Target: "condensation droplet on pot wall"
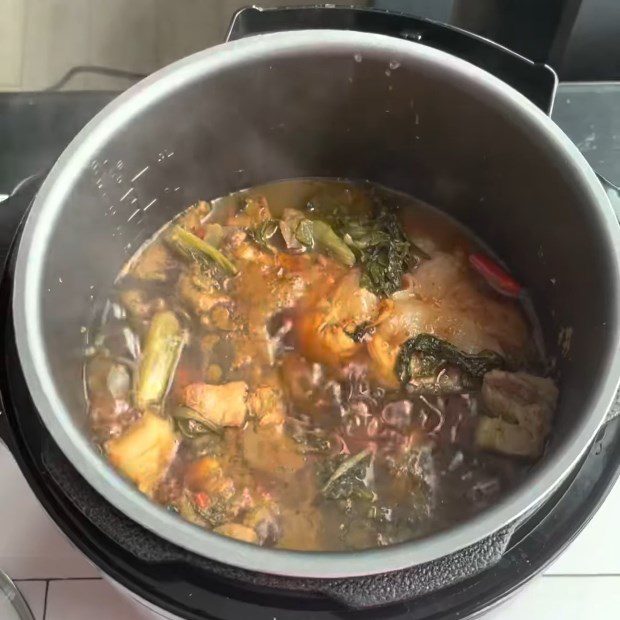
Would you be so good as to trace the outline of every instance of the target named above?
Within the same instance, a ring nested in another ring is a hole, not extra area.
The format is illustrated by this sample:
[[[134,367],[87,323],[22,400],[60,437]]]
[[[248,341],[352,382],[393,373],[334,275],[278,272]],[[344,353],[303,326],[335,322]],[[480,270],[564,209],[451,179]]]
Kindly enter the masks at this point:
[[[157,198],[153,198],[143,209],[142,208],[143,212],[146,212],[151,206],[157,202]]]
[[[121,196],[120,201],[121,202],[134,191],[134,187],[132,186]]]
[[[567,357],[570,351],[573,332],[573,327],[562,327],[558,334],[558,345],[560,346],[561,352],[563,357]]]
[[[140,208],[136,209],[135,209],[132,214],[128,217],[127,221],[128,223],[133,219],[134,219],[136,215],[140,212]]]
[[[131,178],[131,182],[134,182],[141,176],[145,173],[146,173],[150,166],[147,165],[135,175]]]
[[[358,52],[354,54],[354,58],[355,62],[360,63],[362,60],[362,54]]]

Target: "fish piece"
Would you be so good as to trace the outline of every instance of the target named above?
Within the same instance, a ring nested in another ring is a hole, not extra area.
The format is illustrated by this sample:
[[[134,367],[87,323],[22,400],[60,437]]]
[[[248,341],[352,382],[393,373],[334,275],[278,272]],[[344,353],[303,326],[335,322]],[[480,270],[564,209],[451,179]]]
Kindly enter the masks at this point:
[[[174,457],[179,443],[177,436],[174,432],[171,421],[160,417],[154,411],[146,411],[141,418],[125,431],[120,437],[109,440],[105,445],[105,451],[112,465],[128,478],[134,482],[141,492],[151,496],[159,483],[164,477],[168,468]]]
[[[480,448],[514,456],[537,458],[542,454],[545,441],[551,429],[551,421],[558,397],[558,389],[551,379],[539,377],[523,372],[516,373],[494,370],[484,376],[481,395],[489,416],[481,416],[476,433],[476,443]]]
[[[252,469],[271,475],[277,478],[286,479],[303,467],[305,463],[304,457],[298,453],[296,442],[284,432],[282,425],[276,426],[266,426],[254,428],[250,426],[243,432],[242,443],[244,459]]]
[[[259,540],[255,530],[245,525],[237,523],[226,523],[213,529],[213,532],[222,535],[227,536],[246,543],[258,544]]]
[[[217,426],[241,426],[245,420],[247,409],[247,400],[248,384],[243,381],[236,381],[221,385],[211,385],[204,383],[195,383],[187,385],[184,389],[182,395],[182,403],[196,411],[207,423]]]
[[[332,289],[319,296],[309,306],[301,309],[295,324],[296,332],[301,351],[309,360],[332,366],[338,366],[351,357],[364,346],[353,338],[356,327],[362,324],[371,323],[377,318],[380,308],[379,298],[365,288],[360,287],[360,270],[353,270],[343,276]]]
[[[280,424],[284,421],[286,414],[286,408],[283,391],[273,386],[264,385],[258,387],[249,394],[248,401],[248,406],[250,413],[258,419],[260,427],[275,424]]]
[[[227,295],[223,294],[215,281],[207,275],[202,273],[199,269],[194,268],[187,272],[181,274],[177,283],[177,290],[180,298],[195,314],[200,316],[206,314],[214,307],[219,304],[230,303],[230,299]]]

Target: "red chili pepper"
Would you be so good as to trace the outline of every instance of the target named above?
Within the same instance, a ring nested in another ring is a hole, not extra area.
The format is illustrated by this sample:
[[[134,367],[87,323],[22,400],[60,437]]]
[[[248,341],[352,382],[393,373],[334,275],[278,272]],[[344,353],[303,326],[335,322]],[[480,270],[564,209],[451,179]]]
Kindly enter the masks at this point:
[[[203,240],[206,233],[206,229],[202,226],[196,226],[193,231],[194,234]]]
[[[518,298],[522,292],[523,288],[516,280],[494,261],[487,256],[482,254],[477,253],[469,255],[469,262],[476,272],[480,274],[489,285],[500,294],[513,298]]]
[[[194,495],[194,500],[197,506],[201,509],[207,509],[211,503],[209,496],[204,492],[200,492],[195,494]]]

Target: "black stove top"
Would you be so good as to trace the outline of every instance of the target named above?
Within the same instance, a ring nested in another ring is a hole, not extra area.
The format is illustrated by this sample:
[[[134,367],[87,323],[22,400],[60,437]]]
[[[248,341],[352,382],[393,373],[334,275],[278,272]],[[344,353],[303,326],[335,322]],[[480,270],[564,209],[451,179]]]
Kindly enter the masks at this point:
[[[1,345],[0,383],[6,412],[20,411],[20,416],[0,416],[0,424],[6,424],[12,450],[40,502],[68,537],[107,574],[146,601],[184,618],[373,618],[416,619],[473,617],[499,603],[549,564],[583,528],[605,497],[616,478],[620,464],[620,417],[608,422],[578,467],[543,506],[507,534],[508,542],[500,561],[456,584],[442,587],[440,578],[435,579],[435,587],[422,588],[418,574],[415,582],[403,580],[399,574],[384,576],[381,586],[388,592],[395,583],[402,590],[396,604],[377,606],[382,597],[375,598],[373,607],[362,610],[347,604],[346,589],[318,592],[281,587],[276,578],[269,583],[238,580],[235,575],[193,560],[190,554],[174,549],[150,556],[131,547],[143,545],[149,534],[137,526],[115,537],[102,525],[101,514],[111,514],[113,527],[127,527],[126,520],[101,500],[97,504],[74,496],[68,502],[66,490],[74,487],[60,478],[73,475],[42,426],[27,393],[15,349],[10,312],[11,268],[5,271],[0,299],[4,333]],[[11,193],[21,180],[48,167],[77,132],[115,93],[50,93],[0,95],[0,193]],[[620,84],[566,84],[559,87],[553,118],[577,144],[596,170],[617,184],[620,180],[620,121],[614,113],[620,103]],[[12,234],[37,189],[41,176],[25,181],[0,208],[0,257],[6,256]],[[91,488],[82,482],[82,491],[94,494]]]

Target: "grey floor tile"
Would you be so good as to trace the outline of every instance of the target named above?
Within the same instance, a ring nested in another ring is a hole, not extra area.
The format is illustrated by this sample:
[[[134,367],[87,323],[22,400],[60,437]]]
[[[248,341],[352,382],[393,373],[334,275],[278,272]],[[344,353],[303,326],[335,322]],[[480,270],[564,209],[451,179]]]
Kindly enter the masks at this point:
[[[86,581],[65,580],[50,582],[47,603],[47,611],[45,620],[108,620],[112,619],[133,620],[161,620],[161,616],[154,613],[119,592],[105,580],[90,580]]]
[[[44,613],[47,581],[23,581],[16,584],[22,595],[26,601],[35,619],[36,620],[44,620]]]
[[[616,620],[620,615],[620,577],[562,577],[544,576],[536,579],[498,608],[485,616],[483,620],[581,620],[588,618],[595,620]]]
[[[17,465],[6,449],[0,445],[0,567],[14,579],[45,579],[55,577],[97,577],[101,574],[64,536],[43,509],[28,486]]]

